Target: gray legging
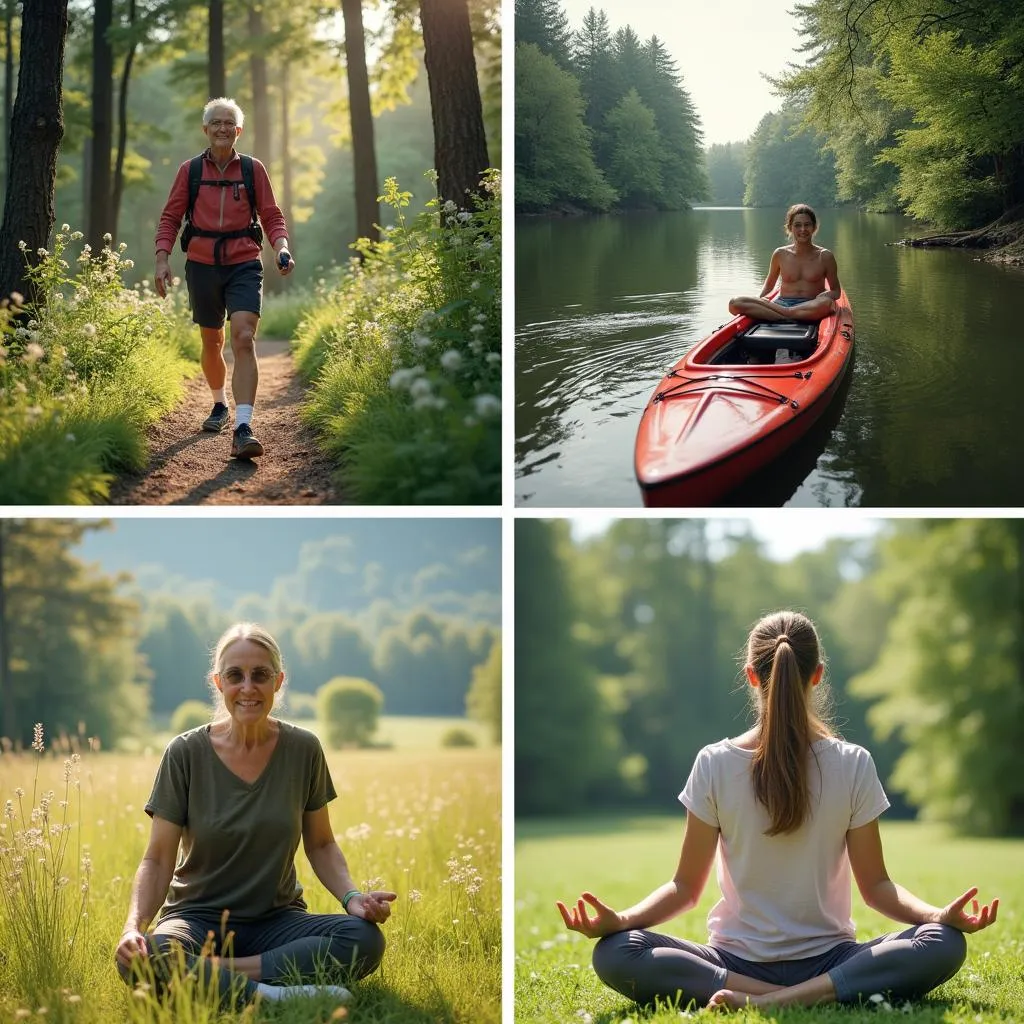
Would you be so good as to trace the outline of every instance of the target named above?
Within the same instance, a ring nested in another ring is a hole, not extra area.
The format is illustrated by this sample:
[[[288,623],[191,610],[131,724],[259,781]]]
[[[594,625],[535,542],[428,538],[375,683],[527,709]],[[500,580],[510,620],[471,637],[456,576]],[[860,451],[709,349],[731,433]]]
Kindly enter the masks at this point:
[[[727,971],[776,985],[792,986],[828,972],[835,987],[837,1002],[852,1003],[876,993],[888,994],[893,998],[916,998],[956,975],[966,957],[966,941],[962,932],[943,924],[922,924],[862,943],[844,941],[822,954],[808,958],[767,962],[748,961],[726,951],[645,930],[619,932],[602,938],[593,949],[593,967],[603,983],[639,1003],[650,1003],[657,997],[673,1001],[678,995],[681,1007],[694,1000],[702,1007],[716,991],[726,986]]]
[[[289,906],[252,922],[231,921],[226,936],[221,935],[220,916],[202,912],[178,912],[160,920],[145,936],[150,956],[134,960],[132,971],[117,963],[119,973],[129,985],[141,980],[153,980],[157,996],[163,993],[182,954],[186,969],[207,986],[213,981],[213,966],[207,958],[198,955],[210,936],[212,940],[211,954],[241,957],[261,955],[261,981],[272,985],[314,981],[317,966],[326,965],[331,981],[344,982],[356,980],[374,971],[382,959],[386,942],[378,926],[351,915],[314,914]],[[217,984],[224,1008],[254,1001],[258,985],[245,976],[222,968],[217,973]],[[224,941],[230,935],[230,945]]]

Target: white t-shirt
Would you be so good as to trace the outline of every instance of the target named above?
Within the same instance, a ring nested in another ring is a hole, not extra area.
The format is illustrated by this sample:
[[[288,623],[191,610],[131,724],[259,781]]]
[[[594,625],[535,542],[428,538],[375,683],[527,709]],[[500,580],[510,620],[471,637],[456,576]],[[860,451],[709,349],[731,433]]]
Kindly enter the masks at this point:
[[[838,739],[823,739],[813,743],[809,757],[810,813],[797,831],[770,837],[764,834],[771,824],[766,808],[755,799],[750,772],[753,753],[726,739],[702,748],[679,799],[690,813],[720,830],[717,871],[722,897],[708,914],[709,944],[755,962],[810,958],[856,936],[851,914],[851,872],[846,846],[846,831],[868,824],[890,806],[868,750]]]

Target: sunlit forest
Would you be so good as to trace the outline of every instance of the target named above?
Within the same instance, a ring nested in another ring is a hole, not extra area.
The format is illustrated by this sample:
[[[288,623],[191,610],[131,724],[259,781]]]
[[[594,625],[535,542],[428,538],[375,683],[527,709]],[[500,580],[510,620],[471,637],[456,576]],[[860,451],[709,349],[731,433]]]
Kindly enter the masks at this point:
[[[206,680],[213,646],[223,630],[236,621],[257,621],[272,632],[283,651],[289,686],[285,713],[299,721],[316,719],[315,692],[334,677],[366,680],[382,691],[384,715],[464,718],[471,712],[494,740],[500,731],[500,557],[497,522],[443,522],[439,530],[422,521],[354,522],[347,528],[334,521],[330,532],[307,530],[298,522],[289,528],[288,557],[252,558],[253,550],[272,550],[283,520],[264,520],[247,532],[235,521],[192,520],[163,525],[152,519],[132,524],[58,519],[5,519],[0,526],[0,736],[27,747],[36,721],[52,736],[95,736],[105,748],[143,741],[185,701],[211,702]]]
[[[580,537],[567,521],[523,520],[516,521],[515,666],[516,814],[563,816],[605,808],[675,812],[677,795],[700,747],[748,728],[748,704],[740,672],[743,647],[752,624],[765,612],[792,606],[815,620],[823,640],[836,729],[847,739],[870,748],[894,807],[889,816],[918,817],[978,835],[1024,834],[1024,784],[1020,771],[1019,739],[1024,730],[1024,528],[1018,520],[891,520],[874,538],[831,538],[824,546],[781,561],[773,560],[747,520],[660,520],[619,520],[597,535]]]

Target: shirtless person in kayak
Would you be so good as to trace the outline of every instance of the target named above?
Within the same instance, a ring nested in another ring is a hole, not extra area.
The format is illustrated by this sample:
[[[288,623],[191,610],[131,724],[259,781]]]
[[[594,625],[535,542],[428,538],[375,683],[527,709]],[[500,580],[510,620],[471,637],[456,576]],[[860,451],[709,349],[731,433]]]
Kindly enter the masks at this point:
[[[793,242],[774,251],[760,297],[737,297],[730,300],[729,311],[734,315],[744,315],[760,321],[798,320],[803,321],[819,321],[830,314],[842,292],[835,258],[831,251],[814,244],[812,240],[818,226],[816,216],[812,208],[804,204],[796,204],[786,212],[785,232],[792,237]],[[781,275],[780,295],[774,301],[763,298],[772,291]]]

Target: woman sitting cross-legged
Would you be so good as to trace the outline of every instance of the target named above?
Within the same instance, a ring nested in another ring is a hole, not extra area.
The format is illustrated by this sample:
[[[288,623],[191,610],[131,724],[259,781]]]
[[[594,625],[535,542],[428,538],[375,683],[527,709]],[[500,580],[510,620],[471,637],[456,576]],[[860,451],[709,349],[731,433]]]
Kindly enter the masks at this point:
[[[633,907],[618,913],[588,892],[571,908],[557,904],[567,927],[599,940],[593,954],[594,969],[605,984],[642,1004],[660,998],[723,1008],[856,1002],[882,992],[901,999],[919,997],[956,974],[967,955],[964,934],[995,923],[999,900],[979,908],[974,886],[944,907],[931,906],[889,879],[883,857],[877,817],[889,806],[868,750],[837,738],[812,706],[824,673],[816,629],[802,613],[780,612],[762,618],[749,635],[745,672],[757,705],[757,725],[741,736],[711,744],[700,751],[680,799],[687,809],[685,832],[676,876]],[[721,898],[708,914],[709,941],[703,945],[647,930],[697,905],[717,852]],[[858,943],[851,917],[851,870],[867,906],[909,927]]]
[[[219,706],[212,722],[173,738],[164,753],[146,810],[153,820],[150,841],[135,878],[126,925],[116,951],[117,966],[126,983],[152,979],[158,996],[165,992],[179,962],[204,985],[216,985],[223,1007],[237,1006],[257,998],[278,999],[325,993],[342,1002],[351,995],[342,985],[376,970],[386,943],[378,925],[388,920],[394,892],[359,892],[332,831],[327,805],[337,795],[317,736],[270,716],[276,696],[285,682],[280,651],[274,639],[258,626],[245,623],[229,628],[216,646],[210,678]],[[313,871],[347,913],[309,914],[296,876],[294,858],[300,838]],[[332,984],[307,985],[325,971]]]

